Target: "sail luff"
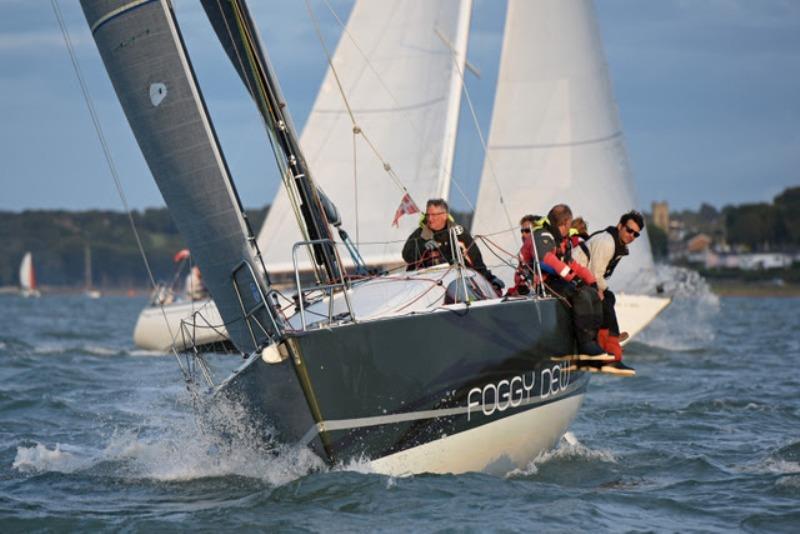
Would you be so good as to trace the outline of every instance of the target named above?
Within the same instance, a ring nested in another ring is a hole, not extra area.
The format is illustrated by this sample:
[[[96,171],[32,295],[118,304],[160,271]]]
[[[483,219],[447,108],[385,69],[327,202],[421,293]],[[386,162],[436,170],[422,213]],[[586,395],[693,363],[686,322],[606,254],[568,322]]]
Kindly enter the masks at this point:
[[[545,215],[554,204],[563,203],[570,205],[575,216],[582,216],[590,223],[590,232],[616,224],[621,214],[638,206],[620,124],[593,6],[590,0],[543,0],[535,2],[509,0],[498,81],[486,154],[473,223],[473,234],[489,235],[501,247],[509,252],[512,265],[519,246],[516,229],[509,228],[499,202],[501,193],[514,223],[526,213]],[[651,270],[654,264],[645,232],[631,249],[631,256],[621,263],[612,282],[618,288],[633,289],[638,276]],[[491,268],[510,283],[514,268],[499,264]]]
[[[264,276],[251,241],[247,222],[199,89],[170,5],[166,0],[153,0],[146,2],[127,2],[119,0],[82,0],[81,4],[112,82],[138,143],[179,230],[185,238],[207,286],[218,307],[232,341],[243,352],[252,351],[269,342],[276,329],[262,296],[267,291]],[[243,310],[252,313],[245,320]]]

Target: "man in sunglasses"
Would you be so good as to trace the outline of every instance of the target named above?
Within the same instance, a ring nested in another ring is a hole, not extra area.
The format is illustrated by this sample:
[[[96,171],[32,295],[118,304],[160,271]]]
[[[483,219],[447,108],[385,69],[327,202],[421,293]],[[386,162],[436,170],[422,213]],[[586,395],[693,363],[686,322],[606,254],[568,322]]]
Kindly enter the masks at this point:
[[[586,243],[588,250],[575,250],[575,257],[578,262],[587,265],[597,280],[598,294],[603,304],[603,322],[598,334],[598,343],[610,354],[615,355],[616,361],[603,367],[603,371],[626,375],[636,374],[634,370],[622,363],[622,349],[620,345],[620,333],[615,310],[615,295],[608,287],[606,280],[611,277],[620,260],[629,253],[628,246],[639,237],[645,225],[643,215],[637,211],[630,211],[622,215],[616,227],[610,226],[601,231],[593,233]]]

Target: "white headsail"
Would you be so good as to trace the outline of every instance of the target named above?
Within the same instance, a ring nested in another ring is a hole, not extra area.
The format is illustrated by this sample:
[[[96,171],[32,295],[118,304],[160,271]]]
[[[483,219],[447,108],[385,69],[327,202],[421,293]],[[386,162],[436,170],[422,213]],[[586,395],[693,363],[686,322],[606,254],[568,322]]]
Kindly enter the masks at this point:
[[[575,216],[584,216],[593,232],[617,223],[621,214],[638,206],[599,32],[591,0],[509,0],[499,75],[488,145],[473,224],[473,234],[487,235],[502,248],[514,254],[519,250],[518,221],[525,214],[543,215],[556,203],[568,203]],[[637,274],[654,266],[646,233],[631,249],[631,257],[622,262],[613,280],[619,287],[631,289]],[[493,272],[510,282],[512,268],[492,265]],[[491,265],[493,257],[484,251],[484,257]]]
[[[301,146],[316,182],[336,204],[351,238],[359,243],[365,262],[370,265],[400,262],[403,242],[419,221],[417,215],[401,217],[397,227],[392,226],[393,216],[404,195],[403,185],[418,204],[423,204],[429,197],[448,197],[460,100],[461,78],[466,52],[471,0],[419,0],[369,1],[357,0],[332,60],[356,123],[366,136],[354,135],[352,122],[333,73],[329,68],[301,137]],[[291,246],[301,239],[285,189],[281,186],[258,238],[258,242],[270,271],[283,272],[292,270]],[[395,183],[385,168],[383,161],[389,164],[402,184]],[[384,161],[376,156],[365,137],[373,144]]]
[[[175,221],[202,272],[204,280],[218,307],[232,341],[241,351],[250,351],[265,343],[267,334],[256,323],[267,326],[270,321],[263,304],[263,274],[248,235],[240,204],[184,48],[170,3],[166,0],[82,0],[81,4],[111,80],[139,145]]]
[[[24,291],[31,291],[36,290],[36,281],[32,259],[32,253],[27,251],[24,255],[20,265],[19,274],[19,280],[20,288]]]

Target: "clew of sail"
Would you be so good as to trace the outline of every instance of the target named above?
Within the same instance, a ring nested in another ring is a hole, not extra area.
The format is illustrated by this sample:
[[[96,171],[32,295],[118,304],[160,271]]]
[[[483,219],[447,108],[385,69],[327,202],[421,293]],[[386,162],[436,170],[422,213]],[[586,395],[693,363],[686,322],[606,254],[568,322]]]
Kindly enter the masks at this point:
[[[556,203],[568,203],[575,215],[585,217],[593,232],[617,223],[621,214],[637,207],[635,191],[593,7],[590,0],[543,0],[535,2],[509,0],[498,80],[488,144],[473,224],[473,234],[487,235],[495,243],[513,255],[520,249],[518,222],[523,214],[544,215]],[[646,231],[614,274],[612,284],[632,291],[640,282],[637,275],[654,267]],[[491,266],[491,270],[509,282],[512,276],[513,266]]]
[[[256,249],[248,238],[251,233],[198,87],[170,3],[166,0],[82,0],[81,4],[104,63],[137,141],[175,222],[188,244],[224,321],[231,340],[242,353],[252,351],[269,342],[270,336],[277,330],[265,298],[264,270]]]
[[[331,61],[337,73],[329,68],[304,129],[300,142],[316,182],[336,204],[351,238],[357,243],[366,265],[383,265],[400,262],[403,242],[418,223],[418,216],[402,216],[394,227],[393,217],[406,192],[421,206],[429,197],[448,197],[460,102],[461,74],[465,60],[471,4],[471,0],[449,0],[374,2],[358,0],[355,4]],[[271,271],[286,272],[292,269],[291,252],[293,243],[301,239],[286,189],[281,186],[257,240]],[[347,103],[343,100],[335,75],[339,78]]]

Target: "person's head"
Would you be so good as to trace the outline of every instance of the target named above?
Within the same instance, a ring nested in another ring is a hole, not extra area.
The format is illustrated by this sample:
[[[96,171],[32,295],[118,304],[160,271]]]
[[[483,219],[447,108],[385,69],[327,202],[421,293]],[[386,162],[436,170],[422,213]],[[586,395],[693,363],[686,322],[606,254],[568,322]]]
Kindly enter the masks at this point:
[[[539,218],[537,215],[528,214],[523,216],[520,220],[520,230],[523,236],[524,237],[530,235],[530,234],[535,223]]]
[[[444,199],[439,198],[428,200],[426,204],[425,224],[433,231],[439,231],[446,227],[447,223],[449,210],[447,202]]]
[[[627,245],[633,242],[638,237],[639,237],[645,225],[644,218],[640,212],[633,210],[622,215],[617,226],[620,240],[623,244]]]
[[[572,213],[570,208],[565,204],[557,204],[549,212],[547,217],[552,228],[557,229],[561,236],[567,236],[572,222]]]
[[[588,235],[588,223],[581,217],[576,217],[572,222],[571,227],[578,231],[580,235]]]

